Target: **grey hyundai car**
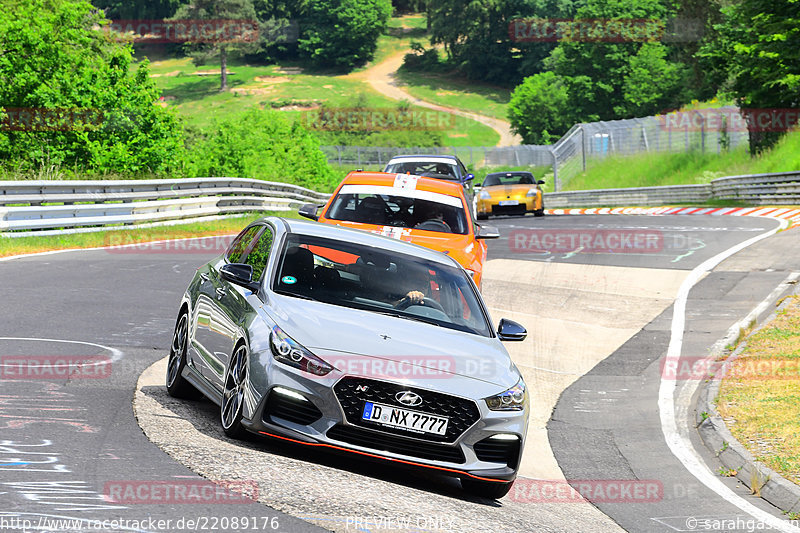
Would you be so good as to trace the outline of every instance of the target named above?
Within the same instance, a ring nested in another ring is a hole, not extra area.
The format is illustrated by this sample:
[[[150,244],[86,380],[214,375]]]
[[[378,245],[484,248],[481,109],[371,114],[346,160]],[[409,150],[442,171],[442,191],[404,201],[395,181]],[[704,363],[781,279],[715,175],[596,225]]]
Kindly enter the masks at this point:
[[[460,478],[464,490],[494,499],[506,495],[517,474],[528,422],[528,395],[522,377],[501,342],[525,339],[526,329],[511,320],[500,320],[496,332],[476,286],[461,266],[447,255],[384,236],[320,223],[269,217],[250,224],[232,242],[227,252],[199,268],[182,298],[168,361],[166,385],[171,396],[187,398],[201,393],[220,406],[221,427],[229,437],[242,437],[245,432],[411,466]]]

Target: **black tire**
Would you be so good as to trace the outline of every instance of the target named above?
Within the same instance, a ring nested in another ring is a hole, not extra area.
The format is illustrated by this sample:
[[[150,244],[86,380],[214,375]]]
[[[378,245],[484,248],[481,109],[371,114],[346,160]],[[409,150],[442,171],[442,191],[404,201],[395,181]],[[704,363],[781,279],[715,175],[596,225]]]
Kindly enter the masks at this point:
[[[245,437],[247,431],[241,423],[243,411],[244,391],[248,377],[248,363],[249,353],[246,343],[239,343],[234,350],[225,373],[223,385],[223,396],[220,408],[220,419],[223,430],[228,437],[236,439],[241,439]]]
[[[535,217],[541,217],[545,216],[545,212],[544,208],[539,210],[534,210],[533,213]]]
[[[461,483],[463,490],[477,496],[490,499],[499,499],[507,495],[513,485],[513,481],[509,482],[502,482],[482,481],[470,478],[462,478]]]
[[[182,376],[182,372],[186,365],[186,354],[188,346],[188,325],[189,319],[188,314],[185,310],[182,311],[177,320],[169,355],[165,382],[167,390],[170,396],[183,399],[198,399],[201,395],[197,389],[192,385]]]
[[[489,218],[489,215],[485,214],[478,214],[477,217],[478,220],[485,220]]]

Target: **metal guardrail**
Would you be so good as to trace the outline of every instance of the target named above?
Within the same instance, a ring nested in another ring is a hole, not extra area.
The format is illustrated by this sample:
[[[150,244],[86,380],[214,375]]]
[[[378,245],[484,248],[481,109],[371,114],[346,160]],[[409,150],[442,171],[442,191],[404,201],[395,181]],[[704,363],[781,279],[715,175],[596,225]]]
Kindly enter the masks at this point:
[[[302,203],[326,202],[330,195],[290,184],[238,178],[192,178],[188,179],[162,180],[69,181],[16,181],[0,182],[0,230],[4,236],[13,236],[124,228],[134,225],[167,223],[176,221],[238,214],[255,211],[285,211],[297,209]],[[545,193],[545,208],[647,206],[681,203],[701,203],[714,199],[743,202],[755,205],[800,205],[800,171],[726,177],[713,180],[710,184],[631,188]]]
[[[800,171],[791,172],[724,177],[713,180],[709,184],[591,190],[550,193],[545,193],[544,199],[546,208],[589,207],[654,206],[675,203],[700,203],[712,200],[735,201],[755,205],[800,205]]]
[[[0,228],[4,235],[18,235],[20,231],[62,228],[66,230],[81,228],[99,230],[108,225],[134,225],[258,211],[286,211],[295,209],[305,202],[325,202],[329,195],[291,184],[239,178],[192,178],[171,180],[57,181],[18,181],[0,182]]]

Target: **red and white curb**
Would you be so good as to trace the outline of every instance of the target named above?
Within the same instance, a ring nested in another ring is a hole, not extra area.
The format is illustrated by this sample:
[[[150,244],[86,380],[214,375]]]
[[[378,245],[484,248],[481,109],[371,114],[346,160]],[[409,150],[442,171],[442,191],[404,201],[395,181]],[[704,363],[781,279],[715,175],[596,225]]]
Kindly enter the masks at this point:
[[[794,207],[691,207],[660,206],[654,207],[579,208],[549,209],[545,213],[552,215],[574,215],[593,214],[597,215],[610,214],[639,215],[692,215],[733,216],[754,216],[789,220],[791,224],[800,222],[800,208]]]

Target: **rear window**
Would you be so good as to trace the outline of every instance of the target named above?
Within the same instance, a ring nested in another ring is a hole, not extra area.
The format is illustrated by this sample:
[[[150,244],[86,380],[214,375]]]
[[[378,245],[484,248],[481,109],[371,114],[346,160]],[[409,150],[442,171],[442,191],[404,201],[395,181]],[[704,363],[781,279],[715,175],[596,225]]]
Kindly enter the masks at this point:
[[[400,162],[387,165],[385,172],[401,174],[409,174],[435,178],[439,179],[458,180],[460,175],[457,165],[444,162]]]

